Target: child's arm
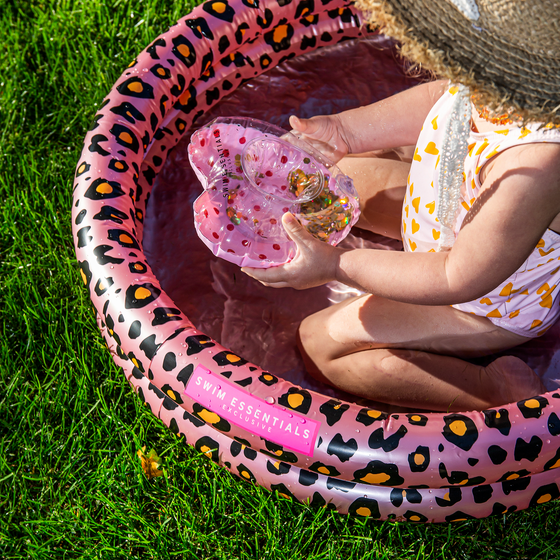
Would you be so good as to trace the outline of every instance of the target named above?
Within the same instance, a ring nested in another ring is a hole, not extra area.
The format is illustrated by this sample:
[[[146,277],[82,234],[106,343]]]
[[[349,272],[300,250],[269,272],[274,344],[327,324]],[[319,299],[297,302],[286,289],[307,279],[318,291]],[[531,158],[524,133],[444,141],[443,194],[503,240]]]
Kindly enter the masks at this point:
[[[492,161],[481,191],[485,193],[475,202],[452,249],[441,253],[407,253],[367,249],[349,250],[332,247],[313,238],[293,219],[283,218],[287,231],[299,247],[294,260],[283,266],[266,269],[242,269],[259,281],[275,287],[292,287],[300,289],[316,286],[334,280],[386,298],[409,303],[431,305],[448,305],[476,299],[489,292],[517,270],[535,247],[546,228],[560,211],[560,144],[530,144],[509,149]]]
[[[335,162],[349,153],[357,154],[382,149],[388,149],[411,145],[416,143],[426,117],[434,104],[443,93],[448,82],[441,80],[416,86],[373,104],[328,116],[316,116],[309,119],[300,119],[294,116],[290,117],[290,124],[294,130],[301,133],[303,137]]]

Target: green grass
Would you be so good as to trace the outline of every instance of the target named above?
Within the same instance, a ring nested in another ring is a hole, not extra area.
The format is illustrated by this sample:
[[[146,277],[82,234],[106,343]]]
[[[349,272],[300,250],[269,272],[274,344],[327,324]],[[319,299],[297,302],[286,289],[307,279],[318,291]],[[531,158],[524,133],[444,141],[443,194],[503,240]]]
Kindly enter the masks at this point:
[[[403,559],[560,558],[560,504],[552,503],[530,511],[452,525],[417,526],[361,520],[310,509],[238,480],[174,437],[135,397],[105,348],[95,324],[93,308],[79,278],[72,245],[70,220],[72,179],[85,132],[99,104],[119,75],[140,50],[190,9],[190,3],[170,0],[43,0],[0,0],[0,376],[0,558],[48,559],[92,558],[354,559]],[[154,448],[163,461],[164,476],[147,480],[136,454],[141,447]]]

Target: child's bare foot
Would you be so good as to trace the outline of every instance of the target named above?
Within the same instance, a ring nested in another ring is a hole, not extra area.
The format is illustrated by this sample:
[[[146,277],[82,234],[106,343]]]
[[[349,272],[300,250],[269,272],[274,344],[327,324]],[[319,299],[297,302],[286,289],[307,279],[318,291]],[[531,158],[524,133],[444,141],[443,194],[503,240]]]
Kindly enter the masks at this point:
[[[497,359],[484,368],[484,372],[490,379],[494,388],[493,395],[490,399],[491,406],[498,406],[522,400],[546,392],[546,389],[537,375],[527,364],[517,357],[511,356],[504,356]]]

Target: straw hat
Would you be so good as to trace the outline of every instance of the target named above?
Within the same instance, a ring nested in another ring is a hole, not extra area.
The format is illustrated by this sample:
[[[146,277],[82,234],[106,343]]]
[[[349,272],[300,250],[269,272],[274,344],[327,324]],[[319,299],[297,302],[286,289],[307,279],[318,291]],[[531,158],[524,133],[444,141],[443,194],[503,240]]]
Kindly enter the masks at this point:
[[[490,118],[506,114],[514,121],[550,123],[560,125],[560,1],[546,0],[357,0],[356,4],[364,13],[369,23],[401,42],[403,56],[442,77],[468,86],[477,108],[488,107]]]

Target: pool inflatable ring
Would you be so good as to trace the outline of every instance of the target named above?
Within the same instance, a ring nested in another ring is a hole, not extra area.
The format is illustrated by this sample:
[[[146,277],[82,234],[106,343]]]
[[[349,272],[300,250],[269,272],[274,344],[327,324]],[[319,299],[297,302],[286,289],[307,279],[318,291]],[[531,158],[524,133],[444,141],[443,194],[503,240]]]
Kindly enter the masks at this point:
[[[448,414],[388,414],[301,389],[242,359],[194,327],[161,288],[142,252],[143,220],[153,182],[168,153],[194,121],[202,125],[205,111],[240,84],[292,56],[363,34],[360,13],[345,1],[208,0],[186,16],[144,50],[119,79],[96,116],[78,163],[74,190],[73,233],[81,275],[97,311],[98,324],[116,361],[141,399],[174,432],[181,435],[198,450],[239,476],[294,499],[356,515],[424,522],[454,521],[522,509],[558,498],[560,473],[560,393],[556,391],[491,410]]]

